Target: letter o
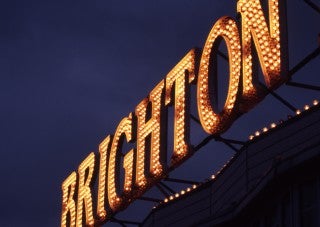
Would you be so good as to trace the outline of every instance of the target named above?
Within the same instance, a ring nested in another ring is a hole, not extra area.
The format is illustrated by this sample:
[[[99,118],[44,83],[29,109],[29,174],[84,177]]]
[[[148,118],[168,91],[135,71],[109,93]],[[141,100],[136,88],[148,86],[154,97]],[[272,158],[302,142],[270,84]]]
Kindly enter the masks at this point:
[[[235,105],[238,98],[238,91],[241,69],[241,48],[238,28],[235,21],[229,17],[221,17],[214,25],[207,38],[202,54],[200,62],[198,79],[197,84],[197,104],[200,121],[203,128],[208,134],[220,134],[229,128],[232,123],[237,117],[238,113],[238,109]],[[215,112],[212,106],[209,94],[210,93],[209,84],[209,75],[210,57],[216,52],[212,52],[215,42],[219,36],[225,40],[228,52],[229,60],[229,82],[228,93],[223,110],[219,113]]]

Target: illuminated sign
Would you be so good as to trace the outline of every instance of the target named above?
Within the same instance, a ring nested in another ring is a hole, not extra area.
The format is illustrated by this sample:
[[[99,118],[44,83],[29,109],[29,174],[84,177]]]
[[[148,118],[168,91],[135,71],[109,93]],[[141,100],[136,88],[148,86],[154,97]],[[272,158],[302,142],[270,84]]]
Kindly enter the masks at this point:
[[[222,17],[213,26],[206,41],[201,55],[193,48],[155,87],[136,107],[133,113],[122,119],[113,135],[108,135],[101,143],[99,147],[99,154],[90,153],[80,165],[77,172],[71,173],[62,184],[62,209],[61,226],[90,226],[99,225],[107,221],[116,213],[124,209],[133,201],[138,198],[157,182],[166,177],[169,171],[175,168],[191,156],[192,152],[192,147],[190,143],[190,104],[189,97],[192,84],[197,86],[197,104],[199,119],[204,130],[209,134],[218,135],[226,131],[239,116],[248,111],[264,98],[266,93],[259,84],[254,71],[253,62],[257,58],[263,73],[266,86],[271,90],[276,89],[284,82],[287,69],[285,61],[286,53],[286,47],[285,32],[280,32],[285,25],[280,23],[280,11],[285,10],[284,5],[279,7],[279,0],[268,0],[268,13],[263,11],[260,0],[237,0],[237,10],[241,17],[241,29],[237,26],[237,22],[231,17]],[[218,112],[214,107],[215,94],[213,83],[217,82],[213,77],[216,73],[217,49],[222,40],[227,46],[229,66],[229,84],[227,97],[222,111]],[[174,123],[173,153],[170,159],[167,163],[167,114],[168,108],[173,108],[174,114]],[[134,148],[123,153],[122,148],[123,143],[131,143]],[[120,168],[124,168],[124,180],[120,180]],[[93,179],[98,176],[98,184],[94,188]],[[256,51],[258,57],[254,57],[253,49]]]

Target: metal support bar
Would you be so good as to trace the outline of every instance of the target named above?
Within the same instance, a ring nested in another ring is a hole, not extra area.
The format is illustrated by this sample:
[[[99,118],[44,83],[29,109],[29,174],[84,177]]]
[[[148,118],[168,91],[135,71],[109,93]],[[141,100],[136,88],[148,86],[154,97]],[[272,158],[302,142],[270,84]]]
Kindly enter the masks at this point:
[[[218,50],[218,55],[222,57],[224,60],[228,61],[229,60],[227,56],[222,52]]]
[[[193,185],[194,184],[199,184],[199,182],[192,181],[179,179],[171,178],[167,178],[163,180],[166,181],[178,183],[189,184]]]
[[[140,200],[152,202],[157,202],[158,203],[162,201],[162,200],[154,198],[148,197],[139,197],[138,200]]]
[[[239,152],[239,149],[238,149],[231,144],[227,142],[223,142],[222,140],[223,143],[236,152]]]
[[[232,140],[225,139],[219,136],[211,135],[209,135],[196,146],[194,147],[194,151],[197,151],[203,147],[213,139],[215,139],[217,141],[222,142],[228,146],[229,147],[236,152],[237,152],[240,150],[238,149],[231,144],[234,143],[244,145],[245,143],[240,141]]]
[[[205,139],[204,139],[196,146],[194,147],[194,151],[197,151],[203,147],[213,139],[216,138],[212,135],[207,136]]]
[[[126,227],[126,225],[121,221],[113,217],[113,218],[110,219],[110,222],[118,223],[119,224],[123,227]]]
[[[156,184],[156,186],[161,193],[166,197],[169,197],[169,194],[160,186],[162,185]]]
[[[292,82],[291,79],[293,75],[294,74],[299,70],[302,68],[309,62],[315,58],[320,54],[320,46],[313,51],[313,52],[308,55],[300,62],[289,71],[289,79],[286,83],[286,85],[291,86],[307,89],[319,91],[320,89],[320,87],[318,86],[310,85],[296,82]]]
[[[158,183],[171,193],[173,194],[177,193],[175,191],[168,186],[162,182],[160,182]]]
[[[192,114],[190,114],[191,119],[193,120],[200,125],[201,125],[201,123],[199,119]]]
[[[290,81],[286,83],[286,85],[291,86],[302,88],[307,89],[320,91],[320,87],[318,86],[311,85],[300,83]]]
[[[128,224],[140,226],[141,224],[141,223],[133,221],[121,220],[118,219],[114,217],[113,217],[109,220],[112,222],[119,223],[121,226],[126,227],[125,223],[126,224]]]
[[[320,14],[320,7],[314,3],[310,0],[304,0],[305,2],[306,3],[313,9]]]
[[[289,74],[289,79],[290,81],[293,74],[294,74],[302,68],[309,62],[315,58],[320,54],[320,46],[313,51],[313,52],[308,55],[301,61],[295,66],[290,70],[289,71],[288,76]]]
[[[287,101],[273,91],[267,88],[264,84],[260,83],[259,83],[264,89],[268,91],[269,95],[270,94],[277,99],[283,104],[288,107],[288,108],[294,112],[296,112],[297,108],[296,108]]]
[[[269,91],[272,96],[273,96],[286,106],[294,112],[298,109],[296,108],[284,99],[274,92],[273,91]]]
[[[125,224],[120,221],[118,221],[111,219],[110,222],[118,223],[119,224],[123,227],[127,227]]]
[[[213,138],[216,139],[214,140],[221,142],[222,142],[230,148],[236,152],[237,152],[240,150],[235,147],[228,141],[224,139],[219,136],[217,136]]]
[[[216,139],[219,140],[235,144],[244,145],[245,143],[246,142],[236,140],[223,138],[220,136],[218,136],[220,137]]]

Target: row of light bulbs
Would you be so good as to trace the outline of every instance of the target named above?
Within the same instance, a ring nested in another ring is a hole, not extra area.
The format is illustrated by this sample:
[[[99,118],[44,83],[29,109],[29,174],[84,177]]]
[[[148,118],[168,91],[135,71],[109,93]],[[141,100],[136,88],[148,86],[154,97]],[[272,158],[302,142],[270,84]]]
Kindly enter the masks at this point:
[[[280,122],[279,124],[278,122],[278,125],[275,123],[271,123],[269,129],[268,127],[264,127],[261,131],[257,131],[253,134],[249,136],[249,140],[252,140],[267,132],[269,130],[277,127],[279,125],[283,123],[284,122]],[[305,105],[303,109],[303,110],[298,109],[298,111],[297,109],[295,113],[297,117],[299,115],[303,112],[309,110],[312,106],[308,105]],[[312,103],[314,107],[315,105],[316,107],[319,103],[319,101],[318,100],[314,100]]]
[[[152,208],[155,209],[159,206],[163,204],[167,203],[176,199],[194,190],[199,187],[202,183],[201,183],[197,185],[196,184],[192,185],[193,186],[180,191],[180,192],[170,196],[166,198],[157,205]],[[254,134],[249,136],[249,140],[253,140],[253,139],[258,137],[262,134],[267,132],[269,130],[275,128],[279,125],[281,124],[281,123],[277,125],[276,123],[272,123],[268,129],[268,127],[264,127],[261,131],[256,131]],[[222,171],[234,157],[233,155],[230,160],[225,163],[219,171],[217,171],[217,175],[212,175],[211,176],[209,180],[210,181],[212,181],[216,179],[216,176],[220,174]],[[301,114],[303,111],[307,111],[313,106],[307,105],[305,105],[303,109],[304,110],[296,110],[296,116]],[[318,100],[314,100],[312,103],[314,107],[315,106],[319,105],[319,101]]]
[[[179,198],[180,197],[195,190],[196,189],[201,185],[203,184],[201,183],[197,184],[193,184],[192,186],[180,191],[180,192],[175,193],[174,195],[170,195],[170,196],[166,198],[158,204],[157,205],[152,208],[155,209],[159,206],[163,204],[165,204]],[[215,179],[216,177],[216,175],[211,175],[210,179],[207,179],[207,181],[211,181]],[[224,165],[221,170],[218,171],[218,175],[219,174],[226,165]]]

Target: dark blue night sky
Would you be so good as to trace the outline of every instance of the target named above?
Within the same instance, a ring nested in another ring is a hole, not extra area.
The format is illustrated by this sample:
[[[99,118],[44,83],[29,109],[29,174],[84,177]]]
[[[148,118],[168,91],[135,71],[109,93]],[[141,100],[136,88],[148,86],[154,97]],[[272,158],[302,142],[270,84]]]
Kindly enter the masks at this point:
[[[109,134],[113,133],[121,119],[133,111],[135,107],[189,50],[194,47],[202,47],[212,26],[217,19],[225,15],[236,17],[236,1],[200,0],[126,1],[104,0],[57,0],[53,1],[45,0],[2,0],[0,4],[0,120],[1,151],[0,226],[59,226],[61,206],[61,183],[81,162],[92,151],[97,152],[99,143]],[[289,46],[290,69],[318,46],[317,36],[320,31],[319,15],[301,0],[288,0]],[[269,96],[253,110],[239,119],[224,136],[228,138],[246,141],[250,135],[273,122],[287,119],[287,115],[295,113],[270,96]],[[203,181],[216,171],[233,155],[233,151],[223,144],[213,141],[178,169],[172,176],[190,180]],[[315,99],[319,99],[319,93],[298,88],[289,87],[284,85],[277,92],[297,108],[301,108]],[[320,58],[318,57],[293,76],[293,80],[319,86],[319,70]],[[139,202],[118,217],[141,221],[149,211],[151,205]],[[206,135],[199,127],[192,132],[192,142],[197,145]],[[228,75],[221,73],[218,78],[225,81]],[[191,111],[197,116],[195,105]]]

